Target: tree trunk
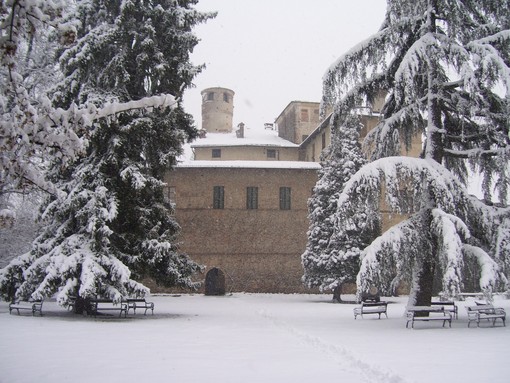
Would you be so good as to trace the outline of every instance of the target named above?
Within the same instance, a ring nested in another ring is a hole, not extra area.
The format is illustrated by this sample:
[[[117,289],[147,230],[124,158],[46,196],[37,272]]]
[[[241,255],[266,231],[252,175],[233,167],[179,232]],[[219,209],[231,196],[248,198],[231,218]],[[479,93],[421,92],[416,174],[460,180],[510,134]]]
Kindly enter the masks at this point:
[[[417,287],[417,291],[415,293],[415,306],[430,306],[432,299],[433,293],[433,289],[435,270],[435,260],[429,258],[424,260],[421,266],[421,269],[417,275],[417,280],[415,283]],[[428,316],[428,313],[417,313],[417,316]]]
[[[341,282],[338,286],[337,285],[333,291],[333,301],[340,303],[342,303],[341,295],[342,289],[342,284]]]
[[[76,299],[74,306],[74,313],[77,314],[87,314],[89,313],[91,308],[90,305],[90,300],[87,298],[83,298],[79,296]]]

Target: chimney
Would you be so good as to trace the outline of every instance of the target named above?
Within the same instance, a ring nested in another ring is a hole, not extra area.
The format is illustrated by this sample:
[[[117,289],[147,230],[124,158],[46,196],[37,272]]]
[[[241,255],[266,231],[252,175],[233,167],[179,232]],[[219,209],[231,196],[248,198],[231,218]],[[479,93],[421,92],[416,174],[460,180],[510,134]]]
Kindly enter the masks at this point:
[[[244,128],[245,124],[242,122],[238,124],[238,130],[236,130],[236,134],[237,138],[244,138]]]

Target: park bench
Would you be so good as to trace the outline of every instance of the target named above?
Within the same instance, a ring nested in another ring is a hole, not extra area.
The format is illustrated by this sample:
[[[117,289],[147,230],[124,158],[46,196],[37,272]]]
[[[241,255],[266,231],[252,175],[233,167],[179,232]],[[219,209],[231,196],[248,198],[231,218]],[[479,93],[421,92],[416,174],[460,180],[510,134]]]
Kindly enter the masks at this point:
[[[443,306],[445,311],[449,311],[453,313],[453,317],[454,319],[458,319],[458,306],[456,306],[455,302],[451,301],[434,301],[429,305],[434,306]]]
[[[443,321],[443,328],[448,321],[450,328],[451,324],[452,316],[450,311],[444,309],[444,306],[411,306],[407,308],[407,319],[406,328],[408,328],[409,323],[412,322],[412,328],[414,328],[414,321]]]
[[[127,316],[127,303],[125,302],[116,303],[112,300],[108,299],[90,299],[90,307],[91,313],[95,318],[98,314],[98,312],[111,311],[119,311],[119,317],[121,317],[123,312],[125,317]]]
[[[506,326],[506,311],[502,308],[495,307],[491,304],[487,304],[485,305],[467,306],[468,320],[468,327],[470,327],[471,322],[476,322],[478,328],[482,320],[492,321],[492,325],[495,326],[496,319],[501,319],[503,323],[503,326]]]
[[[145,310],[144,315],[146,315],[146,313],[149,309],[153,312],[151,313],[154,314],[154,303],[152,302],[148,302],[144,299],[143,298],[137,299],[133,298],[129,298],[126,300],[127,304],[127,312],[129,313],[129,309],[133,309],[133,313],[136,314],[136,309],[138,308],[143,309]]]
[[[382,301],[375,302],[369,301],[371,302],[361,302],[360,306],[353,309],[354,313],[355,320],[359,314],[363,319],[363,315],[372,314],[378,314],[380,320],[381,314],[385,314],[387,318],[387,302]]]
[[[464,293],[459,293],[457,294],[457,298],[460,300],[465,300],[465,298],[470,297],[478,298],[482,298],[486,295],[484,293],[478,292],[466,292]]]
[[[18,315],[20,315],[20,310],[25,311],[31,311],[33,316],[35,316],[35,313],[39,313],[40,316],[43,316],[42,312],[43,300],[32,300],[24,301],[18,300],[20,301],[16,301],[9,304],[9,313],[11,314],[13,310],[17,311]]]

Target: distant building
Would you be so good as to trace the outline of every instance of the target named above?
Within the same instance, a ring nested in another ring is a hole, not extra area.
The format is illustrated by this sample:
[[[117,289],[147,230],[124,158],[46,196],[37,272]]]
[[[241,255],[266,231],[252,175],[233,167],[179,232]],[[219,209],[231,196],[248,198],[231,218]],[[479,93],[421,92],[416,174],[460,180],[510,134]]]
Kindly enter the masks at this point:
[[[278,136],[286,140],[300,145],[317,127],[320,121],[320,104],[316,102],[291,101],[276,119],[275,123],[278,130]]]
[[[206,266],[206,271],[219,269],[224,273],[227,291],[286,293],[307,291],[301,283],[303,272],[300,258],[305,249],[309,224],[307,202],[317,181],[320,154],[330,143],[329,117],[319,122],[319,102],[291,101],[272,124],[266,124],[265,129],[247,129],[241,122],[235,130],[232,124],[234,92],[225,88],[207,88],[202,93],[202,136],[190,145],[189,157],[167,174],[167,197],[175,203],[177,220],[181,226],[181,249],[194,260]],[[368,110],[362,118],[365,127],[364,134],[375,126],[379,115]],[[383,211],[388,223],[402,218]]]
[[[233,114],[234,104],[233,106],[234,91],[229,89],[216,87],[206,89],[201,92],[202,98],[202,129],[208,132],[227,132],[231,131],[232,127]]]

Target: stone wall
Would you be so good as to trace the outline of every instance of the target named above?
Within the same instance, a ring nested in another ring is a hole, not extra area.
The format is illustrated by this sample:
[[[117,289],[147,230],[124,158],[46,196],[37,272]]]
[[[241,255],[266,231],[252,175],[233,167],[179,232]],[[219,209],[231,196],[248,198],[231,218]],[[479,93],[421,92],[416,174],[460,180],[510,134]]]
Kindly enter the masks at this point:
[[[251,169],[213,168],[177,168],[169,174],[168,183],[175,188],[176,218],[182,228],[180,240],[182,250],[197,262],[206,266],[206,271],[216,267],[226,274],[227,291],[286,293],[307,291],[302,285],[300,280],[303,273],[300,257],[306,246],[308,225],[307,212],[307,200],[317,179],[317,169]],[[212,209],[212,188],[219,185],[225,187],[225,209]],[[255,186],[259,188],[258,209],[246,209],[246,186]],[[279,197],[279,186],[291,187],[291,210],[280,210]]]
[[[252,161],[265,161],[269,160],[290,161],[298,161],[298,148],[296,147],[262,146],[264,145],[256,146],[255,145],[249,146],[225,146],[219,145],[217,146],[198,146],[194,147],[195,156],[194,160],[203,160],[212,161],[210,160],[223,161],[241,160]],[[221,157],[217,158],[212,158],[212,149],[221,149]],[[269,158],[267,152],[268,149],[275,151],[275,158]]]

